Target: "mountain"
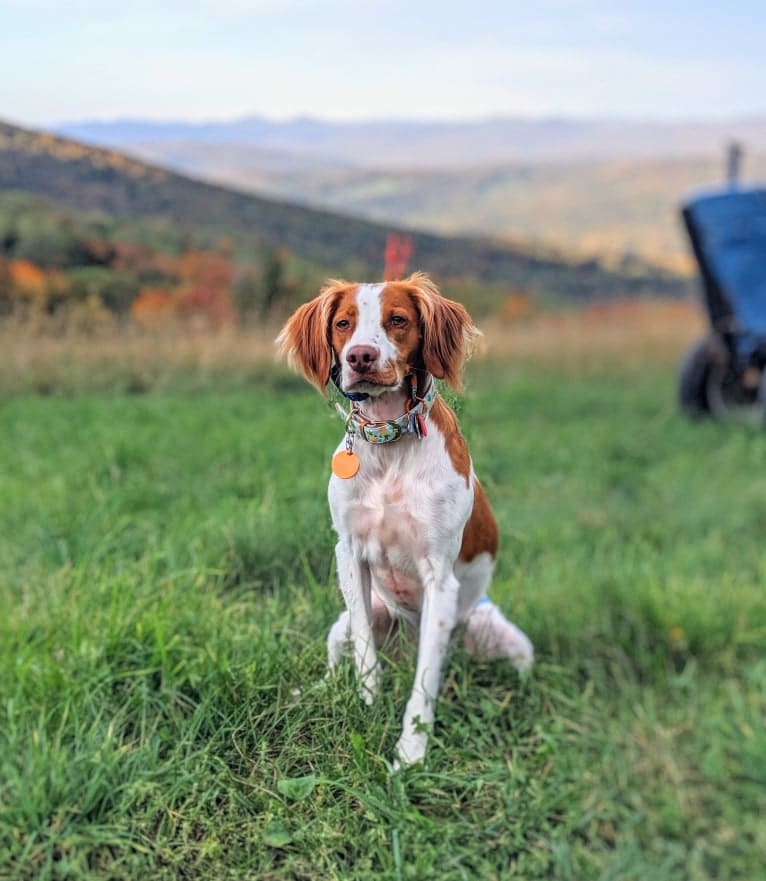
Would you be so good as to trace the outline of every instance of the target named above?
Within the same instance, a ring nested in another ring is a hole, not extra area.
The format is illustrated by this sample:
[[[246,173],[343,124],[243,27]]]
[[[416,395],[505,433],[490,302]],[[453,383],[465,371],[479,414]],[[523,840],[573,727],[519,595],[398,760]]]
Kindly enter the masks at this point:
[[[162,144],[253,147],[355,166],[386,168],[439,168],[518,162],[539,162],[691,156],[716,157],[731,139],[742,140],[753,152],[766,151],[766,115],[719,121],[639,121],[607,118],[583,119],[556,118],[538,119],[510,117],[463,122],[421,122],[399,121],[333,122],[305,117],[281,122],[255,116],[230,121],[200,123],[135,120],[67,122],[56,126],[58,133],[93,144],[140,151]]]
[[[677,223],[677,204],[692,188],[721,180],[725,145],[736,137],[746,146],[745,168],[750,177],[766,179],[766,120],[765,116],[731,121],[662,123],[609,120],[553,120],[495,119],[477,123],[332,123],[309,119],[275,122],[255,117],[223,123],[96,122],[63,127],[89,141],[112,144],[148,161],[203,179],[274,198],[362,217],[379,222],[410,225],[445,235],[489,235],[512,241],[541,241],[584,256],[603,255],[615,260],[625,253],[687,273],[692,265],[688,244]]]
[[[391,227],[255,196],[198,181],[127,157],[119,153],[91,147],[47,133],[34,132],[0,122],[0,190],[23,190],[81,211],[98,212],[118,217],[138,217],[162,220],[209,237],[229,238],[240,251],[265,246],[289,250],[321,271],[335,275],[345,273],[354,277],[380,277],[387,234]],[[569,260],[550,252],[491,240],[459,236],[447,238],[416,231],[412,233],[416,267],[430,272],[439,279],[468,279],[524,289],[532,294],[582,297],[650,293],[677,294],[685,290],[684,283],[675,276],[639,262],[609,268],[596,260]]]
[[[685,271],[691,264],[689,247],[679,221],[678,206],[694,188],[719,184],[724,176],[721,159],[608,160],[596,162],[500,165],[454,170],[381,170],[335,167],[311,163],[303,167],[295,161],[278,162],[250,154],[244,147],[234,156],[228,148],[190,144],[170,152],[149,149],[146,154],[201,177],[273,197],[294,200],[307,205],[346,212],[380,222],[403,223],[443,234],[491,235],[516,240],[555,242],[571,251],[591,255],[636,254],[647,260]],[[743,180],[766,180],[766,155],[745,157]]]

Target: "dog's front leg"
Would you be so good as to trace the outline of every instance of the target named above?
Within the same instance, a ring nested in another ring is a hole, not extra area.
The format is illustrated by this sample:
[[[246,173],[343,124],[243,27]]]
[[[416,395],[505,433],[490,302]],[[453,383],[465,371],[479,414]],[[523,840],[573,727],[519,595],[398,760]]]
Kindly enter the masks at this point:
[[[425,559],[421,568],[421,577],[424,591],[415,679],[412,692],[405,711],[402,733],[396,746],[397,765],[409,765],[422,760],[425,756],[429,729],[433,723],[435,704],[441,681],[442,668],[448,652],[451,635],[457,620],[459,583],[453,573],[452,564],[446,560]]]
[[[380,672],[372,626],[371,593],[371,577],[368,564],[355,555],[349,542],[342,540],[336,546],[336,556],[340,587],[347,607],[349,619],[348,623],[350,639],[352,644],[355,665],[359,679],[360,695],[367,705],[372,703],[379,687]]]

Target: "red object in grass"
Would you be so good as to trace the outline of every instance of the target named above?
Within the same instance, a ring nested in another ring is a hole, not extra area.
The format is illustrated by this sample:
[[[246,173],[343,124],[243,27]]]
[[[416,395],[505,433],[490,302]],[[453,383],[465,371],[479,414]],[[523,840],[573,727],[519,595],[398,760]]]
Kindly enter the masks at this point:
[[[413,250],[413,244],[410,236],[393,233],[388,235],[385,250],[385,267],[383,277],[387,282],[403,278],[408,263],[412,256]]]

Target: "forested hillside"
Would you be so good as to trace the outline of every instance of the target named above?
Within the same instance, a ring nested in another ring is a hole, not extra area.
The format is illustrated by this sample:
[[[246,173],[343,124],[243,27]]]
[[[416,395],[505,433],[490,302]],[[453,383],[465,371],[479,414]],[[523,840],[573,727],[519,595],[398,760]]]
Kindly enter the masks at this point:
[[[278,302],[288,303],[307,296],[326,275],[380,278],[386,239],[392,227],[274,201],[197,181],[110,151],[87,147],[65,139],[0,123],[0,254],[6,299],[19,289],[44,291],[47,305],[69,296],[98,297],[110,308],[127,310],[138,296],[178,287],[201,298],[212,283],[228,291],[229,313],[238,299],[262,312]],[[685,281],[637,260],[608,267],[595,260],[572,260],[542,249],[520,247],[478,238],[437,236],[412,231],[412,267],[426,270],[482,312],[499,309],[509,292],[531,297],[584,298],[650,294],[679,294],[685,290]],[[172,262],[185,259],[183,268]]]

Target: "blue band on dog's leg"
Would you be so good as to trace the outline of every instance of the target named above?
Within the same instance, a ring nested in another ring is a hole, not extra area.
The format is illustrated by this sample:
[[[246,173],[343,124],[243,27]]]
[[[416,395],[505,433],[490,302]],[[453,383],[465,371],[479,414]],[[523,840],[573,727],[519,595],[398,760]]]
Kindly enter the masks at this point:
[[[491,601],[487,595],[485,594],[479,599],[477,603],[477,607],[478,607],[485,604],[491,604]]]

